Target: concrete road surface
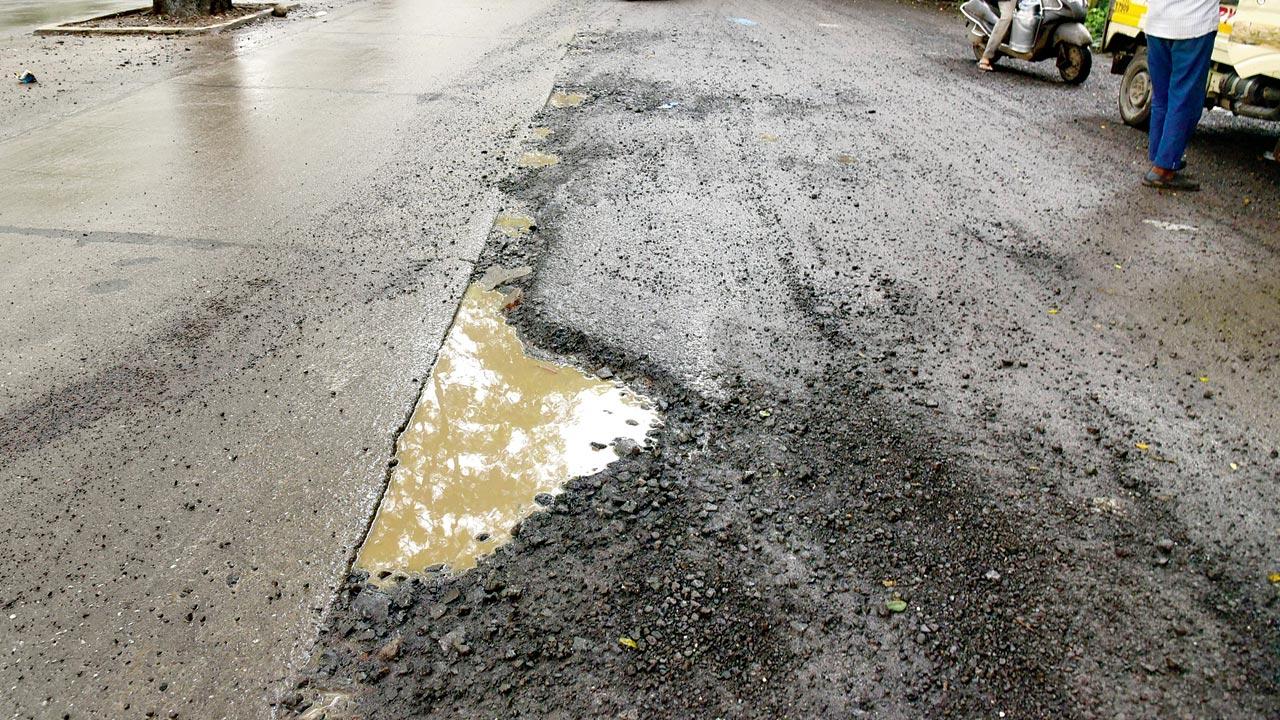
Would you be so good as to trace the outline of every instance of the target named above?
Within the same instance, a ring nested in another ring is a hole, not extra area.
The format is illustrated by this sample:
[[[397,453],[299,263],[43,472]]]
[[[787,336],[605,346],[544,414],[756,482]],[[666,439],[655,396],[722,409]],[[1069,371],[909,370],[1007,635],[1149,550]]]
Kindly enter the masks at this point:
[[[953,8],[872,0],[569,2],[385,2],[305,8],[286,22],[222,38],[151,45],[34,42],[2,57],[45,57],[59,79],[6,100],[15,120],[0,135],[0,303],[0,440],[8,535],[0,544],[3,708],[17,717],[264,717],[600,717],[1273,717],[1280,713],[1276,679],[1280,442],[1280,169],[1259,157],[1277,141],[1275,127],[1208,114],[1188,156],[1206,192],[1173,196],[1140,188],[1145,137],[1119,123],[1105,58],[1082,88],[1062,86],[1052,66],[1006,62],[1002,73],[978,75]],[[536,353],[611,372],[662,402],[666,420],[650,448],[570,487],[477,570],[374,589],[348,567],[382,490],[393,448],[468,278],[492,264],[533,266],[513,321]],[[514,209],[535,217],[533,233],[514,238],[490,230],[495,213]],[[543,106],[552,87],[582,92],[581,107]],[[555,153],[552,167],[518,168],[524,150]],[[98,80],[71,84],[77,66]]]
[[[546,100],[573,13],[546,16],[552,2],[511,1],[471,6],[442,2],[367,2],[333,7],[320,19],[303,7],[287,24],[219,38],[155,41],[178,58],[139,76],[126,60],[149,66],[146,40],[29,40],[20,55],[42,81],[30,97],[5,86],[11,123],[0,151],[0,475],[7,500],[0,511],[0,606],[0,714],[17,717],[137,718],[150,711],[197,718],[262,716],[268,712],[272,688],[309,649],[314,630],[380,495],[394,433],[406,418],[493,218],[495,178],[513,132]]]

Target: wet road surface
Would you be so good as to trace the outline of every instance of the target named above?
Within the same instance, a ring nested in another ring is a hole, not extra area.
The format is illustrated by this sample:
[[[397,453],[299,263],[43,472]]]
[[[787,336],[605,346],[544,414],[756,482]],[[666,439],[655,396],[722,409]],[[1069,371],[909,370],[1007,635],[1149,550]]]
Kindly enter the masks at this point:
[[[1257,159],[1277,131],[1214,114],[1202,127],[1189,157],[1208,189],[1199,195],[1160,196],[1138,186],[1144,138],[1117,122],[1105,61],[1081,89],[1061,86],[1052,67],[1016,64],[990,77],[974,73],[960,21],[949,10],[876,1],[503,4],[440,16],[436,4],[356,3],[258,42],[238,36],[165,70],[145,70],[118,100],[96,85],[91,109],[47,96],[58,121],[44,126],[29,102],[0,146],[0,169],[18,188],[0,199],[7,307],[1,423],[10,536],[0,547],[7,615],[0,675],[13,714],[263,716],[283,710],[307,717],[503,716],[728,717],[1274,717],[1277,534],[1280,170]],[[510,315],[534,353],[613,373],[665,409],[653,447],[570,485],[473,571],[369,588],[359,572],[333,595],[381,495],[394,449],[467,283],[492,265],[527,265],[524,303]]]
[[[147,4],[138,0],[123,2],[119,0],[0,0],[0,34],[25,31],[41,26],[83,19],[103,14],[145,6]]]
[[[548,3],[501,2],[468,9],[447,3],[381,2],[331,6],[328,15],[218,38],[160,42],[180,59],[152,70],[144,40],[34,41],[23,57],[61,62],[58,71],[34,67],[43,85],[6,95],[15,125],[0,145],[0,299],[7,311],[0,332],[0,454],[7,502],[0,511],[3,606],[0,715],[131,717],[151,712],[189,717],[252,717],[268,714],[275,686],[306,653],[335,584],[346,569],[386,481],[390,449],[445,333],[496,209],[492,185],[512,133],[545,101],[569,27],[535,22]],[[116,67],[95,77],[67,60],[71,47],[113,56]]]
[[[978,75],[952,10],[889,3],[818,0],[794,3],[594,3],[557,77],[557,86],[586,96],[577,108],[549,106],[534,119],[524,150],[556,155],[556,165],[522,169],[501,184],[507,204],[538,220],[529,235],[493,234],[480,263],[534,266],[514,320],[532,346],[590,367],[606,364],[646,394],[671,403],[655,449],[571,485],[473,572],[371,591],[357,574],[343,591],[293,708],[327,692],[342,716],[881,717],[1270,717],[1276,715],[1276,565],[1280,304],[1279,170],[1258,157],[1275,143],[1276,129],[1215,114],[1206,119],[1189,157],[1208,189],[1199,195],[1159,195],[1139,186],[1145,138],[1115,120],[1116,79],[1100,73],[1082,88],[1063,87],[1049,64]]]

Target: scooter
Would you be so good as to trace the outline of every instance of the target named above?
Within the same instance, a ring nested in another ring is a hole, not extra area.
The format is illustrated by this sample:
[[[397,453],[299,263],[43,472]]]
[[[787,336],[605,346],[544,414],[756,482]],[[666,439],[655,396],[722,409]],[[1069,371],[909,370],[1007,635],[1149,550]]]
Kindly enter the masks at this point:
[[[1092,63],[1092,36],[1084,24],[1087,8],[1084,0],[1033,0],[1020,0],[1011,28],[996,57],[1008,57],[1033,62],[1054,58],[1061,77],[1068,84],[1082,84],[1090,74]],[[972,48],[976,59],[981,59],[989,37],[999,19],[998,0],[968,0],[960,8],[968,23]]]

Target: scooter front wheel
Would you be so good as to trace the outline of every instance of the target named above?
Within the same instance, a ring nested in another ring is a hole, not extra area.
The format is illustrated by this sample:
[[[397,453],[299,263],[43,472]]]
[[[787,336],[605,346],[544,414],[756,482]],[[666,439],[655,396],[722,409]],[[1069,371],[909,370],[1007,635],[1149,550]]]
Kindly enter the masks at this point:
[[[1090,49],[1085,46],[1061,43],[1058,46],[1057,67],[1062,78],[1068,84],[1081,84],[1087,79],[1091,71],[1092,61],[1092,55]]]

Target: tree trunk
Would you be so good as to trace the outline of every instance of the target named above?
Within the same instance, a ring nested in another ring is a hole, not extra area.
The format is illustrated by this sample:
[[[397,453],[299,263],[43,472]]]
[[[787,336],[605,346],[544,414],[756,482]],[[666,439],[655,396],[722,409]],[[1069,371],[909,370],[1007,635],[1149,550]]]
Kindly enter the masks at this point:
[[[229,11],[232,6],[232,0],[153,0],[152,13],[159,15],[182,17],[206,14],[215,14]]]

